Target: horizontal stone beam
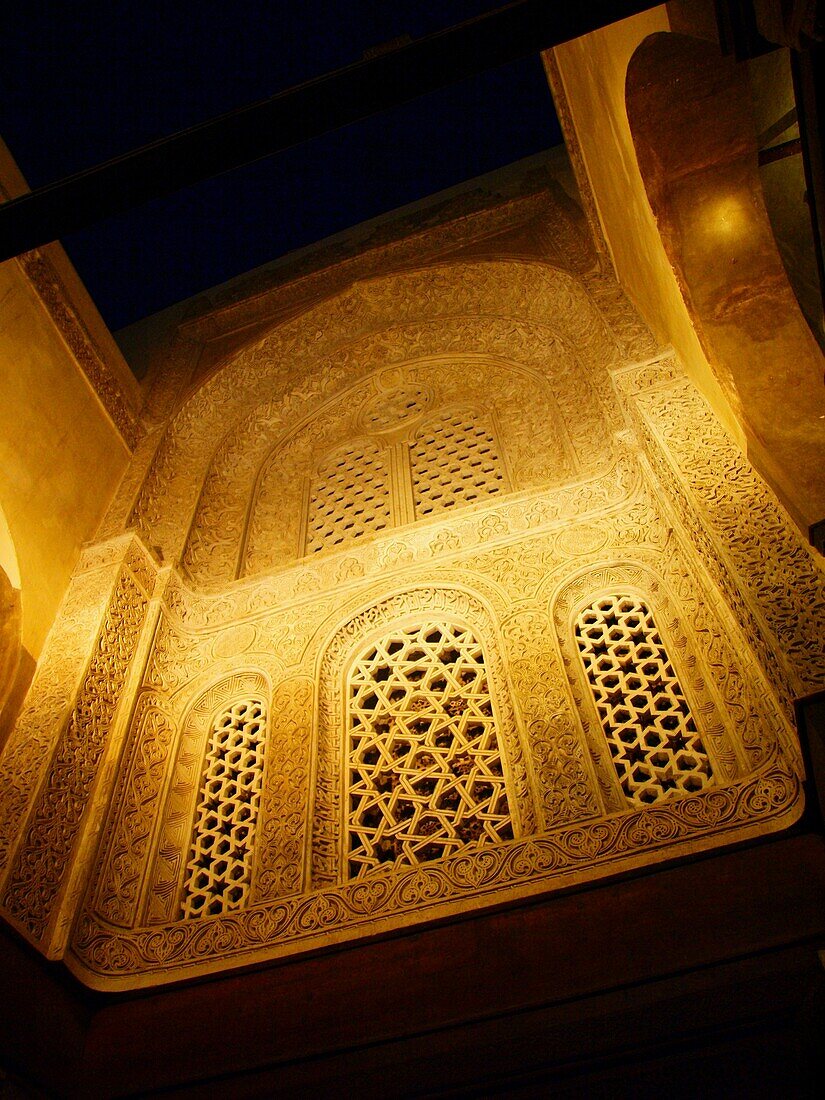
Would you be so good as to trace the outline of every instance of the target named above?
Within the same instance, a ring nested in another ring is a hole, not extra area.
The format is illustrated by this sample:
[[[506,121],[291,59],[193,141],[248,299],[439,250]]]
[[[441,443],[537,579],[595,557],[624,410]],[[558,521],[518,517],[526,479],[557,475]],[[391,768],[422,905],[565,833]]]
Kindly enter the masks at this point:
[[[12,200],[0,206],[0,260],[4,260],[88,226],[98,220],[252,162],[486,70],[548,48],[650,7],[651,0],[594,0],[587,4],[557,4],[542,0],[521,0],[436,34],[397,47],[166,138]]]

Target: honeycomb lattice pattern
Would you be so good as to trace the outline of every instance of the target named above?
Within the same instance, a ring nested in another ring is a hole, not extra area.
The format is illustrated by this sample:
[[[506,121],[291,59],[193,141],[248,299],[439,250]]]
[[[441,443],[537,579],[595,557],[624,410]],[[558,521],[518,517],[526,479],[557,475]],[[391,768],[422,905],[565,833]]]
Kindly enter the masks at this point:
[[[368,534],[374,534],[392,525],[392,518],[388,471],[383,453],[377,446],[366,445],[360,449],[339,453],[320,469],[310,493],[306,543],[306,554],[335,548]]]
[[[581,612],[575,624],[576,639],[619,781],[627,800],[635,804],[651,804],[678,793],[698,792],[712,782],[712,769],[685,698],[649,609],[638,598],[623,595],[602,597]]]
[[[415,513],[418,518],[459,505],[473,502],[507,490],[507,481],[493,432],[474,414],[463,411],[457,411],[436,422],[432,421],[418,433],[410,449],[410,457]]]
[[[469,845],[481,846],[512,838],[513,831],[482,647],[470,630],[452,625],[430,623],[394,632],[369,648],[356,663],[350,673],[348,695],[349,769],[348,876],[359,877],[382,865],[412,865],[454,854]]]
[[[220,714],[214,724],[207,751],[182,902],[182,915],[186,918],[219,914],[243,906],[249,889],[254,841],[261,792],[266,718],[264,704],[259,700],[247,699],[235,703]]]

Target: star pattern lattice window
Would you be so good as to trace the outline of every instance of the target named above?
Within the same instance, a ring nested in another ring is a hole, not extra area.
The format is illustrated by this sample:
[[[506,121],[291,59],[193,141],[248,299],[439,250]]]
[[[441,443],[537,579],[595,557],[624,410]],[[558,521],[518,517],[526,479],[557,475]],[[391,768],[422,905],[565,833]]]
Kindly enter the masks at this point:
[[[635,804],[652,804],[675,794],[699,792],[712,782],[712,768],[689,707],[649,608],[635,596],[603,596],[580,613],[575,624],[575,637],[619,782],[627,800]]]
[[[266,720],[264,703],[257,699],[246,699],[234,703],[220,714],[214,723],[207,749],[182,900],[182,915],[186,918],[218,914],[241,907],[246,900],[251,880],[252,859],[262,783]]]
[[[419,431],[410,448],[410,458],[415,514],[421,517],[463,504],[468,504],[508,490],[507,478],[492,429],[477,414],[464,410],[454,412],[436,421],[432,421]]]
[[[393,632],[371,647],[353,664],[348,683],[348,875],[356,878],[382,865],[413,865],[454,854],[469,845],[482,846],[513,838],[513,829],[482,645],[469,629],[454,625],[430,623]]]
[[[338,547],[369,534],[374,534],[392,525],[391,497],[388,472],[385,455],[377,445],[367,445],[336,455],[320,469],[310,492],[307,522],[306,553],[313,553]]]

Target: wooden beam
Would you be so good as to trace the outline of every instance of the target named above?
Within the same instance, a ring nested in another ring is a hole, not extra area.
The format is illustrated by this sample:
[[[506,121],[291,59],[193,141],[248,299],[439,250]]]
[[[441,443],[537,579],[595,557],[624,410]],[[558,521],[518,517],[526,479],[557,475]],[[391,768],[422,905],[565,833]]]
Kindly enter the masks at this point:
[[[587,4],[558,4],[543,0],[520,0],[444,31],[394,48],[290,89],[271,98],[221,116],[0,205],[0,260],[7,259],[145,202],[266,157],[304,141],[500,65],[540,51],[652,6],[649,0],[592,0]]]

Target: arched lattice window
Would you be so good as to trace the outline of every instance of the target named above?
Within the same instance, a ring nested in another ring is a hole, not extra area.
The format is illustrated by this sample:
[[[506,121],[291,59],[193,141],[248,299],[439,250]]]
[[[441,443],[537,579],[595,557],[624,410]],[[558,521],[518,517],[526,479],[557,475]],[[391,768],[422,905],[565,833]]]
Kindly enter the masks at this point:
[[[260,803],[266,728],[265,705],[258,697],[237,701],[219,713],[214,722],[206,753],[182,900],[182,915],[187,918],[218,914],[241,907],[245,902],[250,886],[255,834]]]
[[[348,740],[347,856],[349,877],[361,876],[382,864],[412,865],[454,854],[469,844],[481,846],[514,836],[483,650],[472,630],[452,624],[432,622],[393,631],[361,653],[349,673],[347,706]]]
[[[392,525],[391,491],[385,451],[374,444],[367,442],[358,447],[338,452],[321,466],[310,489],[306,536],[306,553],[312,553],[341,546],[365,535],[374,534]]]
[[[677,793],[698,792],[712,782],[712,768],[684,694],[649,608],[643,601],[631,595],[608,595],[600,598],[580,612],[575,623],[576,640],[614,766],[625,797],[633,804],[651,804]]]
[[[481,416],[470,410],[458,410],[431,421],[418,431],[410,447],[410,459],[415,515],[421,517],[463,504],[471,503],[508,490],[508,482],[492,428]]]

